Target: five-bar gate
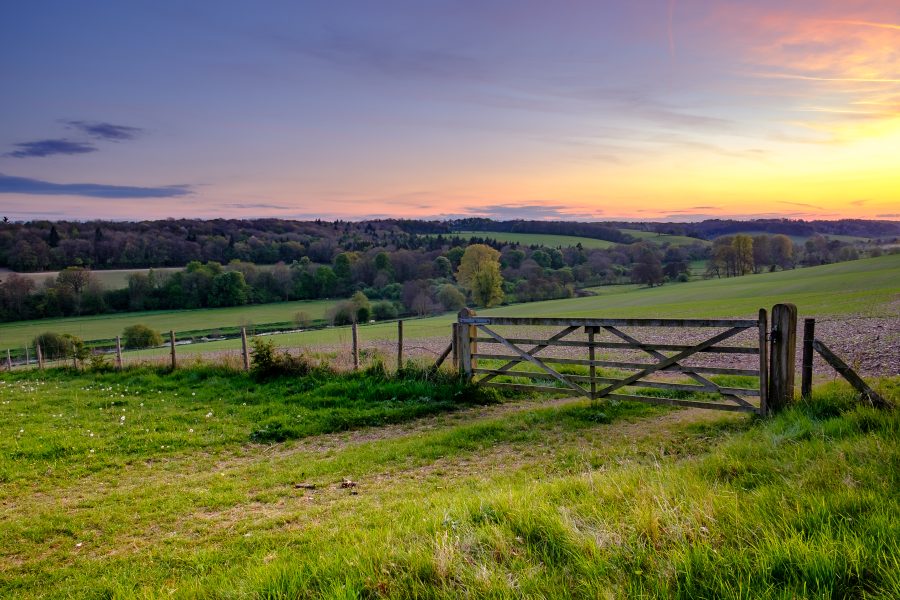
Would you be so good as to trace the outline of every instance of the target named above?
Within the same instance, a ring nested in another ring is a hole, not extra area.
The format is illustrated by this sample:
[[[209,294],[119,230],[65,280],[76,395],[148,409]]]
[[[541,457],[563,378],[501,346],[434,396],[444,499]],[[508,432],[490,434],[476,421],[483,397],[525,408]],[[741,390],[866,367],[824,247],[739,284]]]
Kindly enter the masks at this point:
[[[458,368],[474,383],[485,386],[580,395],[593,399],[632,400],[655,404],[665,404],[764,414],[767,410],[767,312],[761,309],[757,320],[723,319],[581,319],[559,318],[481,317],[464,308],[459,314],[455,343],[458,350]],[[686,343],[660,343],[646,340],[647,334],[658,335],[668,329],[682,330],[676,338],[699,332],[703,339]],[[754,385],[719,385],[706,375],[733,375],[753,377]],[[528,337],[522,334],[537,327],[559,329],[552,335]],[[716,364],[715,357],[740,355],[739,366]],[[640,353],[644,360],[633,358],[618,359],[614,353]],[[646,389],[670,391],[670,395],[647,395]],[[559,348],[564,356],[549,356],[547,350]],[[688,358],[703,357],[702,364],[688,364]],[[723,344],[736,336],[742,339],[741,344]],[[702,392],[702,396],[686,398],[684,392]],[[500,334],[499,327],[514,328],[511,333]],[[486,346],[499,352],[484,352]]]

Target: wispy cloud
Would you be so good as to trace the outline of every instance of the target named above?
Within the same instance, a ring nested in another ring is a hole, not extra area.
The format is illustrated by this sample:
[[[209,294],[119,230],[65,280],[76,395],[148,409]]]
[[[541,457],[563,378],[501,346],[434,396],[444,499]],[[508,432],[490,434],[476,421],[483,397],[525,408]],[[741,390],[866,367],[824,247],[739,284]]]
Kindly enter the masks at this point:
[[[480,216],[501,220],[524,219],[544,220],[567,219],[577,219],[598,220],[603,211],[599,209],[584,211],[582,207],[575,208],[570,205],[558,204],[522,204],[506,203],[481,206],[466,207],[463,214],[452,216],[465,217]]]
[[[295,208],[290,206],[262,203],[231,203],[223,205],[228,208],[251,209],[261,209],[284,210],[289,210]]]
[[[65,139],[46,139],[34,141],[14,144],[17,149],[6,154],[6,156],[17,158],[44,157],[55,155],[74,155],[94,152],[98,149],[91,144]]]
[[[152,187],[124,186],[89,183],[56,183],[35,179],[5,175],[0,172],[0,193],[36,195],[69,195],[95,198],[118,199],[165,198],[184,196],[192,193],[191,187],[187,185],[176,185]]]
[[[803,207],[808,208],[812,208],[821,210],[821,207],[811,204],[798,202],[788,201],[776,201],[780,204]]]
[[[481,78],[482,72],[480,64],[472,58],[458,53],[436,48],[413,48],[385,38],[375,40],[356,35],[352,36],[336,32],[317,40],[306,40],[282,33],[271,33],[265,36],[270,42],[285,51],[296,53],[345,69],[397,78],[422,78],[442,80],[463,78],[468,80]]]
[[[64,122],[70,127],[78,130],[94,138],[112,141],[118,141],[133,140],[144,132],[142,128],[121,125],[117,125],[105,122],[97,122],[78,120],[70,120]]]

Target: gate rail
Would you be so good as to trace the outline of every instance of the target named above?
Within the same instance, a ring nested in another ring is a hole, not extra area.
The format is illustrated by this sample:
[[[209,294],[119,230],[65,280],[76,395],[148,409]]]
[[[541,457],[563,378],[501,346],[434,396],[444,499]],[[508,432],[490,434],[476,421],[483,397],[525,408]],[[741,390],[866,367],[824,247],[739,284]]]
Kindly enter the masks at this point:
[[[768,322],[766,309],[760,309],[758,319],[588,319],[505,317],[479,317],[467,308],[459,312],[454,342],[458,351],[458,367],[472,383],[489,387],[569,394],[575,393],[591,399],[603,398],[763,414],[767,412],[768,364],[767,332]],[[691,344],[670,344],[642,342],[620,328],[668,328],[723,329],[700,342]],[[752,369],[717,366],[683,365],[684,360],[698,353],[758,355],[758,368]],[[625,390],[633,387],[718,394],[720,398],[708,401],[639,395]],[[493,326],[520,326],[561,327],[560,331],[547,338],[508,337],[496,332]],[[596,359],[597,348],[615,350],[640,350],[656,362],[642,362]],[[759,377],[759,386],[752,388],[722,386],[707,378],[705,374],[726,374]],[[587,358],[564,358],[539,355],[549,347],[586,348]],[[751,347],[720,344],[737,335],[752,328],[758,331],[758,345]],[[663,372],[676,372],[693,379],[695,384],[653,380],[646,377]],[[556,382],[557,386],[494,381],[501,376]],[[588,366],[588,375],[561,373],[557,365]],[[597,367],[609,367],[632,373],[619,377],[598,374]],[[500,345],[504,355],[479,352],[479,344]],[[479,359],[506,361],[498,368],[479,367]],[[604,341],[595,339],[603,331],[622,341]],[[575,340],[565,338],[576,332],[583,332],[587,339]],[[514,370],[518,366],[528,364],[537,367],[538,371]]]

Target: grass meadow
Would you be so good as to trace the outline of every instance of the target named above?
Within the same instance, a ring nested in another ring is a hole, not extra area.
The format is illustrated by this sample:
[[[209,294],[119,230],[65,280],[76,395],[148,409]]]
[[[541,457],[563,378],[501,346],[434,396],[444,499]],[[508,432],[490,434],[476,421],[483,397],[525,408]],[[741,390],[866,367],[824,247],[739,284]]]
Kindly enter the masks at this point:
[[[311,319],[324,319],[327,311],[336,301],[330,300],[298,301],[220,308],[132,312],[127,313],[0,323],[0,347],[21,347],[32,342],[37,335],[46,331],[75,334],[85,340],[113,338],[131,325],[140,323],[163,332],[171,330],[186,331],[253,324],[291,322],[297,313],[304,312]]]
[[[542,245],[548,247],[565,247],[574,246],[580,243],[582,247],[590,249],[598,248],[602,249],[611,247],[617,244],[609,241],[578,236],[508,232],[482,231],[459,231],[452,234],[464,238],[474,237],[489,238],[503,242],[516,243],[526,245]],[[646,241],[659,244],[668,243],[674,245],[685,245],[697,242],[708,245],[708,241],[690,237],[664,234],[639,230],[625,229],[619,230],[630,235],[640,241]]]
[[[551,248],[575,246],[580,243],[584,248],[593,249],[603,249],[612,247],[616,243],[605,240],[577,236],[507,232],[483,231],[458,231],[451,234],[444,234],[444,237],[457,236],[466,239],[473,237],[494,239],[501,242],[515,243],[526,245],[540,245]]]
[[[830,384],[775,418],[570,399],[476,397],[451,378],[394,377],[375,369],[363,373],[259,380],[224,368],[202,367],[173,372],[143,368],[116,373],[25,372],[0,375],[0,494],[3,510],[0,531],[0,596],[22,598],[619,598],[884,598],[900,596],[900,414],[861,407],[845,386]],[[876,382],[881,393],[897,401],[900,379]]]
[[[120,269],[104,270],[100,269],[91,271],[93,275],[105,290],[119,289],[128,287],[128,279],[130,275],[137,273],[147,273],[151,270],[147,268],[139,268],[137,269]],[[48,280],[55,280],[60,271],[43,271],[41,272],[23,272],[18,274],[34,281],[37,285],[41,285]],[[183,270],[183,267],[159,267],[152,270],[159,274],[168,274]],[[0,269],[0,278],[10,271],[4,269]]]

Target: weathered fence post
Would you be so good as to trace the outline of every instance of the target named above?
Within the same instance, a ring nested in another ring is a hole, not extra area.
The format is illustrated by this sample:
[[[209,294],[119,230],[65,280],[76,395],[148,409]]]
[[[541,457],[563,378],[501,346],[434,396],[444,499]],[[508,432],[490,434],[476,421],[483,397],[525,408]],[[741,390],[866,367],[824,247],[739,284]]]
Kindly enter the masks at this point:
[[[36,345],[36,355],[39,369],[42,370],[44,369],[44,362],[41,347],[38,342]]]
[[[122,352],[121,345],[121,341],[120,336],[116,335],[116,367],[118,370],[122,370],[123,366]]]
[[[778,304],[773,307],[772,316],[770,372],[769,394],[767,399],[769,408],[774,412],[778,412],[787,406],[793,398],[795,375],[796,345],[797,307],[792,304]]]
[[[29,349],[27,345],[26,345],[24,349],[25,351],[25,365],[27,368],[30,364],[30,358]]]
[[[813,344],[815,337],[815,319],[809,318],[804,319],[804,327],[802,351],[801,380],[801,396],[807,398],[811,396],[812,386],[814,351]]]
[[[358,370],[360,365],[359,362],[359,355],[358,332],[358,324],[354,321],[351,328],[352,332],[352,349],[353,369]]]
[[[397,357],[397,371],[401,370],[403,366],[403,352],[404,348],[403,331],[403,320],[398,320],[398,334]]]
[[[170,343],[171,365],[171,369],[174,370],[176,369],[176,340],[174,330],[170,330]]]
[[[250,359],[248,349],[246,327],[241,326],[241,331],[242,356],[243,366],[243,371],[250,371]]]
[[[597,386],[596,375],[596,367],[595,362],[596,358],[595,335],[596,331],[596,327],[587,327],[588,337],[589,359],[590,363],[589,368],[591,398],[592,402],[596,399]]]
[[[12,366],[11,355],[10,349],[7,349],[7,370],[10,371],[12,370]]]
[[[768,354],[768,319],[767,312],[764,308],[759,310],[758,323],[759,364],[760,414],[764,415],[768,414],[769,409],[768,402],[769,361]]]
[[[451,328],[451,341],[452,363],[454,368],[461,373],[461,369],[459,359],[459,327],[458,323],[454,322]]]
[[[475,325],[458,323],[459,335],[460,368],[467,381],[471,381],[473,376],[473,369],[476,368],[476,362],[473,355],[477,350],[475,339],[477,332]],[[458,318],[467,318],[474,317],[476,313],[472,310],[464,307],[458,312]]]

